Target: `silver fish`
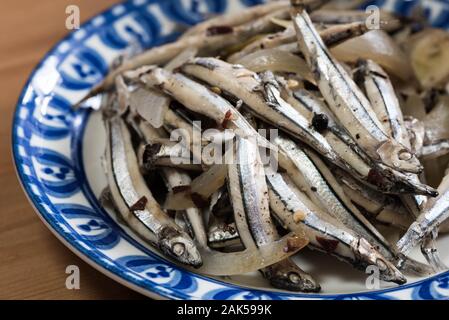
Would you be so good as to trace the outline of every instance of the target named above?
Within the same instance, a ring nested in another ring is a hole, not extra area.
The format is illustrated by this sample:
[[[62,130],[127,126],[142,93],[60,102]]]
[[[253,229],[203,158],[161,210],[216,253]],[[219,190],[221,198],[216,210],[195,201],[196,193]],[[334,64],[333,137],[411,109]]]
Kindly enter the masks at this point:
[[[267,15],[275,11],[283,9],[287,11],[289,7],[289,1],[276,1],[254,6],[243,11],[239,11],[236,13],[231,13],[226,15],[222,15],[207,20],[194,26],[187,31],[183,34],[182,39],[196,34],[200,34],[204,32],[213,27],[219,26],[223,26],[234,27],[251,21],[262,17]]]
[[[123,217],[139,234],[145,237],[148,230],[156,236],[157,240],[157,244],[164,253],[182,263],[197,267],[201,266],[202,262],[200,254],[191,238],[183,231],[163,212],[147,187],[139,171],[136,156],[132,147],[129,133],[124,123],[120,118],[115,116],[106,121],[108,135],[107,158],[107,172],[110,188],[115,202],[118,206]]]
[[[204,222],[201,214],[198,208],[193,207],[185,209],[184,213],[189,227],[192,231],[193,236],[195,241],[199,243],[203,247],[207,247],[207,238],[206,238]],[[172,168],[163,168],[162,170],[163,176],[165,179],[169,188],[169,191],[173,191],[175,189],[180,189],[190,186],[191,180],[190,176],[184,172],[180,170]]]
[[[363,10],[343,10],[327,9],[323,8],[315,11],[310,14],[311,21],[317,24],[345,24],[358,22],[362,22],[366,24],[366,22],[369,17],[370,13],[368,13]],[[401,27],[401,22],[395,16],[388,12],[381,10],[380,13],[380,21],[381,19],[380,28],[383,30],[388,31],[392,31],[396,30]]]
[[[230,102],[226,100],[206,87],[194,81],[179,73],[173,73],[163,69],[157,68],[141,77],[142,82],[147,86],[159,88],[182,104],[187,108],[193,111],[206,116],[214,120],[221,127],[230,129],[234,129],[236,133],[245,137],[253,137],[257,139],[259,143],[269,146],[254,129]]]
[[[268,245],[257,248],[252,248],[242,251],[226,253],[211,250],[208,246],[207,239],[207,235],[202,217],[201,210],[193,204],[189,207],[183,208],[184,212],[181,212],[182,222],[193,235],[198,248],[201,254],[203,264],[197,271],[212,275],[231,275],[247,273],[266,267],[270,266],[288,257],[296,251],[288,252],[284,252],[283,248],[287,246],[291,238],[295,238],[298,242],[298,246],[303,246],[307,244],[306,240],[293,237],[292,235],[288,235]],[[171,192],[175,194],[175,190],[186,189],[196,190],[194,184],[188,175],[178,169],[165,168],[163,170],[165,178]],[[151,143],[151,141],[163,138],[164,134],[147,123],[140,122],[136,129],[146,143]],[[200,183],[199,190],[206,189],[211,185]],[[207,176],[214,177],[217,170],[212,169],[213,173]],[[131,226],[136,230],[136,225]],[[198,181],[204,181],[201,177]],[[233,261],[239,261],[238,265]]]
[[[184,72],[210,84],[221,88],[242,100],[255,115],[275,125],[306,142],[334,163],[340,163],[342,167],[346,165],[335,153],[327,141],[318,132],[311,128],[307,120],[290,105],[281,98],[279,89],[272,77],[268,74],[264,82],[260,81],[256,73],[250,71],[236,65],[232,65],[218,59],[212,58],[195,58],[181,67]]]
[[[446,175],[438,188],[440,194],[437,198],[429,199],[424,209],[415,222],[410,227],[403,237],[398,241],[397,246],[402,253],[406,254],[415,246],[423,242],[425,238],[431,234],[442,223],[449,217],[449,175]]]
[[[363,208],[363,212],[367,215],[368,219],[374,219],[378,222],[402,229],[407,229],[408,227],[413,221],[409,213],[400,200],[400,199],[391,195],[385,194],[372,189],[339,170],[333,171],[336,175],[347,197],[360,208]]]
[[[153,65],[162,65],[173,59],[188,48],[196,48],[199,55],[216,55],[226,48],[234,45],[238,45],[254,36],[263,33],[268,33],[278,30],[277,26],[271,22],[273,18],[283,19],[288,17],[288,10],[280,9],[270,13],[255,20],[234,28],[224,28],[224,30],[218,29],[218,32],[206,32],[182,38],[177,41],[160,46],[152,48],[137,55],[125,61],[118,67],[112,70],[101,83],[96,86],[79,102],[74,107],[78,107],[87,100],[111,88],[114,84],[116,77],[121,74],[144,66]]]
[[[382,68],[382,67],[372,60],[360,60],[357,66],[357,77],[360,85],[364,90],[378,119],[388,134],[405,147],[410,150],[411,148],[410,141],[407,129],[405,125],[404,119],[399,102],[392,84],[387,74]]]
[[[290,52],[295,53],[299,52],[298,46],[296,42],[296,33],[292,25],[283,31],[274,34],[270,34],[258,40],[252,42],[240,51],[235,53],[228,57],[227,61],[231,63],[237,63],[246,56],[260,50],[276,48],[283,48]],[[347,24],[330,26],[319,31],[324,43],[329,46],[335,46],[345,41],[363,34],[368,30],[364,22],[356,22]]]
[[[411,140],[409,135],[409,131],[406,126],[400,105],[392,84],[386,72],[376,62],[369,60],[361,60],[358,64],[358,77],[371,103],[375,112],[387,133],[394,139],[407,148],[411,150]],[[427,201],[427,197],[420,195],[399,195],[407,209],[417,218]],[[441,266],[441,261],[435,247],[430,247],[435,243],[431,238],[422,249],[422,251],[428,262],[432,265],[435,270],[439,270]],[[410,178],[420,184],[420,178],[414,174],[410,174]]]
[[[207,233],[209,246],[215,248],[226,247],[232,245],[236,245],[240,243],[239,235],[234,221],[230,219],[233,214],[232,209],[229,205],[229,196],[226,190],[220,189],[211,196],[210,215]]]
[[[155,167],[171,167],[188,170],[198,171],[202,171],[202,166],[195,161],[189,150],[182,144],[168,141],[164,144],[152,144],[144,146],[140,152],[144,169],[150,170]]]
[[[236,159],[236,163],[228,165],[228,187],[234,211],[234,216],[239,234],[242,242],[246,248],[251,247],[259,247],[270,243],[276,240],[279,236],[270,216],[267,185],[266,185],[264,168],[259,153],[257,145],[243,138],[237,137]],[[283,260],[282,265],[278,264],[262,270],[262,274],[270,277],[269,279],[272,285],[290,290],[304,290],[311,286],[308,280],[306,284],[301,276],[302,269],[300,272],[294,263],[288,260]],[[283,272],[287,266],[289,268],[288,272]]]
[[[423,273],[425,274],[429,273],[429,268],[417,262],[407,258],[398,253],[397,251],[358,210],[347,197],[332,172],[314,152],[305,148],[301,148],[292,141],[278,136],[275,141],[281,151],[285,153],[293,160],[294,166],[288,165],[283,167],[291,178],[300,189],[307,194],[312,201],[331,216],[340,222],[356,234],[362,236],[371,244],[386,258],[402,270],[419,274]],[[282,160],[279,165],[283,165]]]
[[[407,193],[422,194],[434,196],[436,192],[434,189],[418,181],[403,173],[393,170],[378,163],[373,162],[368,156],[336,121],[333,114],[329,109],[326,104],[313,94],[304,90],[298,90],[292,93],[284,88],[284,95],[286,99],[292,106],[306,117],[313,124],[317,120],[323,121],[323,119],[327,121],[327,129],[322,132],[323,136],[327,139],[334,149],[349,166],[344,169],[359,180],[380,191],[394,194],[399,193]]]
[[[422,148],[421,155],[424,159],[429,160],[437,158],[445,155],[449,153],[449,140],[442,140],[435,142],[431,142],[427,141],[425,142]]]
[[[299,46],[315,76],[321,93],[338,119],[356,141],[373,159],[395,169],[415,173],[420,173],[423,169],[415,155],[386,134],[375,114],[369,102],[342,66],[332,57],[311,21],[301,2],[293,1],[292,18],[297,33]]]
[[[355,235],[338,222],[334,220],[328,215],[324,213],[302,194],[299,190],[293,191],[291,187],[286,183],[281,175],[267,168],[267,182],[269,187],[270,205],[273,212],[284,225],[287,228],[291,230],[301,230],[306,233],[310,241],[311,246],[334,256],[353,265],[356,269],[365,270],[370,264],[379,267],[381,280],[390,281],[400,284],[407,282],[405,278],[400,271],[370,245],[367,240]]]
[[[267,115],[267,120],[273,124],[285,129],[288,133],[292,134],[316,150],[330,161],[340,165],[341,166],[348,166],[335,152],[329,143],[321,134],[311,127],[309,123],[306,119],[281,97],[279,85],[271,72],[265,72],[262,76],[262,81],[265,98],[266,101],[265,106],[266,111],[260,112]]]
[[[310,121],[300,112],[281,98],[280,99],[275,88],[271,87],[274,97],[279,103],[270,107],[266,102],[262,90],[262,83],[257,74],[240,66],[230,64],[215,58],[195,58],[188,62],[181,68],[183,72],[210,84],[219,87],[225,91],[242,100],[252,113],[265,120],[274,124],[283,130],[298,137],[303,137],[306,142],[314,143],[313,147],[322,154],[327,155],[330,161],[363,180],[368,181],[385,191],[396,193],[409,192],[428,194],[434,192],[432,188],[421,184],[416,186],[412,181],[399,171],[394,171],[390,168],[377,164],[370,167],[367,163],[368,157],[362,157],[364,152],[353,142],[352,138],[342,131],[337,137],[333,129],[334,134],[329,136],[327,142],[320,133],[310,128]]]

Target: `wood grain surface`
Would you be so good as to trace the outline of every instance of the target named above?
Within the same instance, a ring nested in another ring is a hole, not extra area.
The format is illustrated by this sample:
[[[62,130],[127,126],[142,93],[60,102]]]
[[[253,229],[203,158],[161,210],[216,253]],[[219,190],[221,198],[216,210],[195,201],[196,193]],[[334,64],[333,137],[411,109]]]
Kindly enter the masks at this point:
[[[13,111],[20,92],[33,68],[51,47],[69,31],[65,27],[66,14],[65,10],[68,5],[79,5],[82,22],[119,1],[109,0],[38,0],[16,0],[14,1],[1,1],[0,6],[1,17],[0,22],[0,136],[1,140],[0,151],[0,299],[140,299],[142,296],[114,282],[82,261],[61,243],[55,237],[42,223],[29,203],[17,179],[11,156],[11,128]],[[77,265],[80,269],[80,290],[69,290],[65,288],[66,275],[65,270],[68,265]]]

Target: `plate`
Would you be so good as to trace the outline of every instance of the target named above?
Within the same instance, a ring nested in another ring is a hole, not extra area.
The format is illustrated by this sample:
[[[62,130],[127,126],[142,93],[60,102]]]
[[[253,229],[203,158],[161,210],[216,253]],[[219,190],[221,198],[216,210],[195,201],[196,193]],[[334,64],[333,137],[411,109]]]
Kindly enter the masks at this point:
[[[35,69],[24,88],[17,105],[13,121],[13,153],[18,176],[29,199],[45,224],[63,243],[91,265],[115,280],[149,297],[172,299],[243,299],[247,300],[276,299],[441,299],[449,298],[449,271],[426,279],[412,279],[409,284],[397,287],[381,282],[379,290],[367,290],[367,275],[354,271],[344,264],[317,253],[305,251],[299,259],[306,270],[311,270],[323,287],[323,294],[300,294],[274,290],[256,273],[229,278],[212,278],[190,272],[162,257],[138,237],[111,212],[105,211],[97,200],[106,183],[101,164],[101,158],[104,148],[104,132],[98,114],[84,110],[77,112],[71,111],[71,105],[78,101],[105,76],[112,61],[131,43],[138,43],[145,48],[172,41],[180,35],[179,26],[196,24],[206,15],[236,11],[263,1],[253,0],[134,0],[117,5],[95,17],[58,43],[43,59]],[[425,1],[426,13],[433,25],[449,29],[449,2]],[[391,11],[409,14],[418,1],[384,1],[370,1],[365,5],[377,5]],[[443,237],[437,245],[447,248],[449,241],[448,237]],[[443,252],[443,259],[449,263],[449,253]]]

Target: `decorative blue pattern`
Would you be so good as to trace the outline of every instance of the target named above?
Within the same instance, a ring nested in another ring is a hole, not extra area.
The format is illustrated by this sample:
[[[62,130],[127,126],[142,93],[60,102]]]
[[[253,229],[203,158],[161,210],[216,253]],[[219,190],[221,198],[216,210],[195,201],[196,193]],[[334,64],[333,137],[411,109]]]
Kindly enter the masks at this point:
[[[229,1],[237,1],[242,7],[264,2],[259,0],[134,0],[115,6],[87,23],[78,31],[69,35],[51,51],[36,68],[21,95],[15,113],[13,129],[13,150],[16,167],[22,184],[33,205],[55,233],[70,247],[93,262],[100,269],[109,271],[127,283],[140,287],[145,292],[176,299],[243,299],[247,300],[316,298],[331,299],[447,299],[449,295],[449,272],[422,281],[397,288],[372,292],[341,295],[308,295],[255,290],[230,284],[199,275],[183,269],[158,256],[129,236],[121,226],[112,220],[95,199],[86,180],[81,158],[84,127],[88,115],[74,115],[70,107],[107,73],[109,64],[131,44],[147,47],[173,40],[179,35],[180,28],[194,24],[212,14],[223,13],[229,10]],[[434,0],[424,2],[429,18],[435,25],[449,29],[449,1]],[[379,0],[366,3],[393,8],[396,12],[410,13],[418,1]],[[119,245],[131,248],[128,250],[117,250]]]
[[[64,88],[72,90],[76,90],[89,89],[96,83],[100,82],[103,77],[107,73],[108,67],[103,58],[93,49],[85,47],[79,50],[74,54],[68,57],[60,67],[61,77],[62,80],[60,84]]]
[[[89,207],[77,204],[60,204],[55,206],[61,215],[68,220],[76,220],[75,227],[83,238],[84,239],[93,246],[103,250],[114,248],[118,243],[120,239],[120,235],[107,223],[104,221],[103,217],[91,208]]]
[[[35,113],[30,121],[31,127],[34,133],[46,139],[57,140],[64,138],[70,134],[70,125],[73,117],[70,103],[65,98],[55,95],[41,102],[42,107],[38,109],[35,109]]]

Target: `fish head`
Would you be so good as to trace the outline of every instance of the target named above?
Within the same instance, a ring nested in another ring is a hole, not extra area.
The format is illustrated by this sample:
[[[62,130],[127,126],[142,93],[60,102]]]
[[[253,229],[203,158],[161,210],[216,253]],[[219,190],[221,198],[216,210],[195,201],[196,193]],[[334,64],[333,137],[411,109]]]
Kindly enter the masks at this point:
[[[419,160],[417,156],[408,149],[395,141],[391,139],[386,141],[377,149],[377,153],[384,164],[394,169],[401,171],[417,174],[421,173],[423,171],[423,167]]]
[[[320,285],[309,275],[304,272],[300,269],[294,263],[287,259],[266,268],[262,271],[273,287],[283,290],[297,291],[304,292],[319,292],[321,289]]]
[[[403,274],[390,262],[375,249],[368,241],[363,238],[360,238],[357,245],[357,251],[356,253],[362,261],[367,264],[376,267],[378,271],[379,277],[382,280],[399,284],[403,284],[407,282],[407,281]]]
[[[172,227],[167,227],[163,229],[159,238],[159,246],[162,251],[167,255],[184,264],[192,266],[196,268],[200,267],[202,264],[202,259],[200,253],[198,249],[191,238],[184,232],[179,230]]]

